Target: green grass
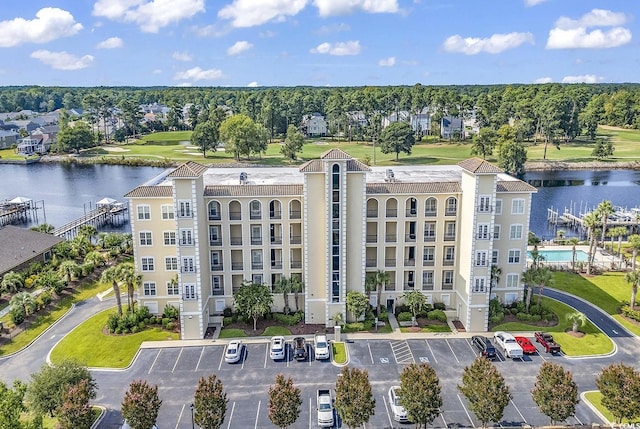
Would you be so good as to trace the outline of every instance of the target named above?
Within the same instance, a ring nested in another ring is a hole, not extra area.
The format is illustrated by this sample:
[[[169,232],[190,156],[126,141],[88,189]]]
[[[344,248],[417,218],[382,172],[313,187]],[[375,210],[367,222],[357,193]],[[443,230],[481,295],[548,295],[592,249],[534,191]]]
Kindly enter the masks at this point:
[[[287,328],[282,326],[268,326],[264,331],[262,335],[263,336],[282,336],[291,335],[291,331]]]
[[[241,329],[229,328],[224,328],[220,331],[219,338],[224,339],[242,337],[246,337],[245,331]]]
[[[69,310],[73,304],[84,300],[94,296],[100,291],[105,289],[105,285],[98,282],[89,282],[89,283],[76,289],[73,295],[67,296],[58,302],[57,304],[47,315],[39,316],[35,321],[31,322],[26,330],[13,337],[10,343],[0,347],[0,356],[13,353],[25,347],[34,340],[52,324],[62,317]],[[6,328],[14,325],[10,320],[10,316],[8,314],[1,319]]]
[[[168,132],[155,132],[144,136],[140,139],[144,142],[173,142],[190,141],[191,137],[192,131],[170,131]]]
[[[613,351],[613,342],[592,323],[587,320],[586,324],[578,329],[586,334],[583,338],[577,338],[564,332],[571,328],[572,323],[566,320],[566,315],[575,311],[574,309],[558,301],[543,297],[542,300],[543,305],[551,309],[558,317],[558,325],[547,327],[541,327],[527,324],[523,322],[508,322],[492,327],[493,331],[503,331],[514,332],[523,331],[527,332],[536,331],[543,331],[553,333],[554,339],[561,347],[563,353],[568,356],[576,356],[605,354]]]
[[[428,326],[423,326],[419,332],[427,333],[432,332],[432,333],[445,332],[451,332],[450,326],[446,325],[432,325]],[[414,329],[413,331],[411,327],[401,327],[400,330],[404,333],[411,333],[416,332]]]
[[[617,314],[622,301],[629,302],[631,289],[629,284],[624,281],[624,273],[620,272],[607,272],[601,275],[594,276],[587,278],[576,274],[565,272],[554,272],[554,288],[578,296],[602,309],[606,312],[611,315]]]
[[[640,327],[630,322],[621,315],[617,314],[619,315],[614,315],[612,316],[616,321],[622,325],[633,334],[637,336],[640,336]]]
[[[45,414],[42,421],[42,429],[58,429],[58,418]],[[93,419],[94,423],[98,419],[102,411],[99,407],[92,407]],[[26,414],[21,415],[21,420],[24,422],[33,420],[33,416]]]
[[[344,364],[347,362],[346,347],[345,342],[337,342],[333,341],[332,344],[333,361],[337,364]]]
[[[141,343],[145,341],[151,341],[174,340],[179,338],[178,333],[172,333],[156,328],[151,328],[134,334],[124,335],[106,335],[103,330],[109,315],[116,311],[113,307],[95,315],[81,324],[62,339],[54,348],[51,353],[52,362],[60,362],[65,359],[73,359],[86,366],[93,367],[123,368],[129,365],[136,353]]]
[[[591,391],[585,393],[585,399],[589,402],[610,422],[615,422],[615,419],[608,409],[602,405],[601,401],[603,394],[599,391]],[[624,419],[622,423],[640,423],[640,419],[638,419],[631,421]]]

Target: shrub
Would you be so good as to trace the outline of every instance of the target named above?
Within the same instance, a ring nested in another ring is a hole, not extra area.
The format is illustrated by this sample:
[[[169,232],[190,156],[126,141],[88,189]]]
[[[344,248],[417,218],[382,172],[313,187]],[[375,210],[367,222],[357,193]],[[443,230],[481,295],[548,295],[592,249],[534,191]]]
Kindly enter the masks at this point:
[[[302,320],[304,313],[299,312],[293,314],[287,315],[280,313],[273,313],[273,319],[280,323],[288,326],[292,326],[298,324]]]
[[[399,322],[403,322],[412,321],[413,316],[412,313],[408,312],[405,311],[398,314],[397,319]]]
[[[382,313],[378,316],[378,320],[380,321],[384,321],[387,322],[389,319],[388,313],[386,312],[380,312]]]
[[[169,322],[168,324],[167,322],[166,328],[167,330],[172,331],[174,330],[175,326],[174,322]]]
[[[167,318],[173,321],[178,320],[179,318],[179,309],[171,305],[166,305],[163,312],[163,318]]]
[[[395,309],[394,313],[395,312],[396,317],[401,313],[406,312],[410,312],[410,310],[408,306],[403,304],[399,304],[401,305],[396,305]]]
[[[441,322],[445,322],[447,321],[447,317],[443,310],[437,309],[430,312],[429,311],[428,318],[430,320],[437,320]]]
[[[24,311],[23,307],[19,306],[12,306],[10,310],[10,317],[12,321],[16,326],[22,324],[24,321],[26,317],[25,311]]]
[[[531,316],[531,321],[535,322],[539,322],[542,318],[543,317],[539,314],[535,314]]]
[[[504,314],[503,312],[499,312],[489,317],[489,322],[494,325],[500,323],[504,318]]]
[[[516,316],[518,320],[523,321],[530,321],[532,316],[533,315],[531,315],[527,313],[521,312],[516,314]]]
[[[440,302],[437,302],[433,304],[433,308],[437,310],[446,310],[446,305],[444,303]]]
[[[623,315],[627,317],[636,321],[640,321],[640,311],[634,310],[628,305],[625,305],[621,307],[621,311]]]
[[[226,316],[224,317],[223,318],[223,326],[227,326],[233,323],[233,318],[230,316]]]
[[[231,317],[233,313],[232,309],[230,307],[226,307],[223,311],[223,316],[226,317]]]
[[[119,322],[119,316],[117,313],[113,313],[109,315],[109,316],[106,323],[107,330],[111,333],[115,333],[118,328]]]
[[[141,320],[148,319],[151,315],[149,308],[145,306],[141,306],[135,312],[138,319],[139,320]]]
[[[364,330],[364,324],[361,322],[354,322],[352,323],[348,323],[344,326],[343,331],[344,332],[358,332]]]

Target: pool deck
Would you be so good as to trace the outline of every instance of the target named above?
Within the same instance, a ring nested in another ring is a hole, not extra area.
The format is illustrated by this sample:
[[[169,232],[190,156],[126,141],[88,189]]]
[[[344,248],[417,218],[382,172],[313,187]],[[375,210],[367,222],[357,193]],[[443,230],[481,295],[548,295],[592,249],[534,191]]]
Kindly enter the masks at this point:
[[[615,269],[625,268],[625,264],[620,257],[614,255],[600,248],[595,247],[594,265],[599,266],[606,270]],[[545,250],[550,251],[559,250],[572,251],[573,246],[569,245],[558,245],[548,242],[544,242],[537,246],[539,251]],[[544,261],[543,264],[556,267],[571,269],[571,260],[570,260],[562,262],[550,261]],[[575,250],[582,251],[588,255],[589,249],[589,245],[577,245]],[[535,246],[528,246],[527,250],[529,252],[533,250]],[[527,266],[533,261],[527,257]]]

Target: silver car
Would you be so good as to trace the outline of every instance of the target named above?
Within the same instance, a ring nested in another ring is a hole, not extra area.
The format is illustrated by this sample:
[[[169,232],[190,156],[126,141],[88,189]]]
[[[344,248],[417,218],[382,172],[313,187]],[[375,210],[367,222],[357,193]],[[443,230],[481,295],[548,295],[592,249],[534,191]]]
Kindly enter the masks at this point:
[[[388,398],[389,402],[393,415],[393,420],[400,422],[408,422],[407,412],[404,408],[399,402],[398,393],[400,386],[392,386],[388,392]]]
[[[285,358],[285,338],[282,336],[275,336],[271,338],[270,345],[270,358],[274,360],[280,360]]]
[[[243,353],[244,347],[240,340],[231,340],[227,346],[225,354],[225,362],[230,363],[237,363],[241,358]]]

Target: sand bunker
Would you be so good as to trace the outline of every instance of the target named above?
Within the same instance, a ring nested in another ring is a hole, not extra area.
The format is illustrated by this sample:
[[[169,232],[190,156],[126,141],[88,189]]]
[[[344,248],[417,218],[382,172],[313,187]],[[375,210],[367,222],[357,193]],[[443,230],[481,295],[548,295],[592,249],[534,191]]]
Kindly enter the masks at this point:
[[[126,152],[130,151],[129,149],[125,149],[120,147],[103,147],[101,148],[109,152]]]

